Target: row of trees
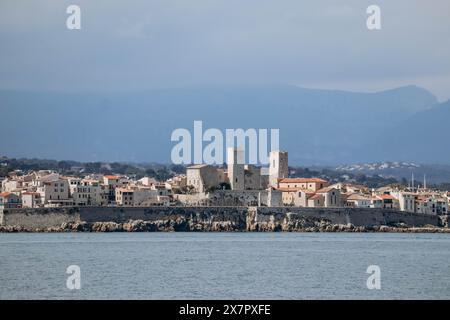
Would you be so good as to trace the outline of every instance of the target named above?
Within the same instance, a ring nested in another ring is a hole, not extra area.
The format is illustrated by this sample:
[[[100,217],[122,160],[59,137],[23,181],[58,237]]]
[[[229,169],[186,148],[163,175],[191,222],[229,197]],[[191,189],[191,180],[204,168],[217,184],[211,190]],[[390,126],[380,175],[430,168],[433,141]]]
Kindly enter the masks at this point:
[[[53,170],[63,174],[78,176],[82,176],[88,174],[120,174],[130,176],[138,179],[145,176],[149,176],[159,180],[165,180],[177,174],[186,173],[186,168],[181,165],[142,164],[124,163],[115,162],[111,163],[95,162],[89,162],[83,163],[75,161],[64,161],[33,159],[15,159],[3,158],[0,162],[0,177],[6,176],[13,171],[19,170],[25,173],[30,171],[47,170]]]

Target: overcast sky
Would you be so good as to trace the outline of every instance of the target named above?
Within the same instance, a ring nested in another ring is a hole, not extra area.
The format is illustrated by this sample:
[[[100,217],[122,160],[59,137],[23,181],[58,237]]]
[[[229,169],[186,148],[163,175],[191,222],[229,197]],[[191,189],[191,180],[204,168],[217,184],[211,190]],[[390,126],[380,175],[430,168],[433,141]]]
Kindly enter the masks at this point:
[[[149,0],[137,1],[88,0],[54,1],[40,0],[0,0],[0,89],[60,91],[132,91],[158,88],[215,85],[293,84],[306,87],[343,89],[357,91],[375,91],[410,84],[419,85],[431,91],[441,100],[450,99],[450,0],[397,0],[393,1],[365,0],[330,1],[320,0]],[[366,27],[366,9],[371,3],[381,6],[382,31],[369,31]],[[81,30],[67,30],[66,25],[66,7],[74,3],[81,7]]]

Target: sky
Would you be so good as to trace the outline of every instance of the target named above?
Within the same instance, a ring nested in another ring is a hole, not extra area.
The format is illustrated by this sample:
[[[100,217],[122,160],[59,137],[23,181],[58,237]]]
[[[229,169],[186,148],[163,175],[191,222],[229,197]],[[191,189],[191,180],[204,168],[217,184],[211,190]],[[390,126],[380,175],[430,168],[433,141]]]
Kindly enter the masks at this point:
[[[141,1],[85,0],[58,1],[54,0],[1,0],[0,8],[0,89],[67,92],[131,92],[151,89],[227,85],[289,84],[312,88],[335,89],[372,92],[412,84],[427,88],[442,101],[450,99],[450,0],[399,0],[393,1],[369,0],[309,0],[145,0]],[[76,3],[81,9],[81,30],[68,30],[66,26],[66,7]],[[371,3],[381,7],[381,30],[368,30],[366,26],[367,8]]]

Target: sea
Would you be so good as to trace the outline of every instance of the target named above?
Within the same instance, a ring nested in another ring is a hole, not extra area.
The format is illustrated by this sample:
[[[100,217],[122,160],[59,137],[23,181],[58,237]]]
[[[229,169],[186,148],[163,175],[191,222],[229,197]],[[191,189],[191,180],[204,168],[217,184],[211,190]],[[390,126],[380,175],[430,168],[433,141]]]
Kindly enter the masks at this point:
[[[450,299],[450,234],[380,233],[280,233],[234,232],[226,233],[4,233],[0,234],[0,299]]]

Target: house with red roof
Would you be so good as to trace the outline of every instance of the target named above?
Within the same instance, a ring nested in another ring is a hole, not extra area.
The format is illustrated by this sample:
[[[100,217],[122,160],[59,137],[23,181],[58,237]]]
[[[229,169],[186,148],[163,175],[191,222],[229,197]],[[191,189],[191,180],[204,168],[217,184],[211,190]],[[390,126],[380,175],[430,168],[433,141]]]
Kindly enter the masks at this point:
[[[20,208],[21,206],[21,198],[17,195],[13,193],[9,192],[1,192],[0,195],[0,207],[1,209],[12,208]]]

